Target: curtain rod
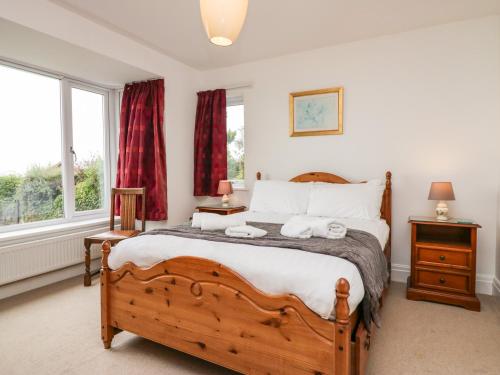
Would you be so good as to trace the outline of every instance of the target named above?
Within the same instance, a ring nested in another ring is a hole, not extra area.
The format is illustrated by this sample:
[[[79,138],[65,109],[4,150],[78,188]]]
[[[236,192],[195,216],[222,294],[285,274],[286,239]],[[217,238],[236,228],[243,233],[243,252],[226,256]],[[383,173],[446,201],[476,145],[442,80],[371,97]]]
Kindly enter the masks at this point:
[[[231,85],[222,85],[218,87],[213,88],[205,89],[200,90],[199,92],[216,90],[217,89],[223,89],[227,91],[240,89],[251,88],[253,87],[253,83],[247,82],[242,82],[244,83],[240,83]]]
[[[253,87],[253,84],[248,82],[243,82],[245,83],[242,83],[230,85],[223,86],[224,89],[227,90],[234,90],[238,89],[249,88]]]
[[[248,88],[252,88],[253,87],[253,83],[249,82],[240,82],[242,83],[238,83],[230,85],[222,85],[218,87],[207,89],[205,90],[214,90],[219,89],[232,90]]]
[[[129,82],[125,83],[127,84],[130,84],[144,82],[154,81],[156,80],[163,79],[162,77],[158,77],[156,78],[152,78],[148,79],[140,80]]]

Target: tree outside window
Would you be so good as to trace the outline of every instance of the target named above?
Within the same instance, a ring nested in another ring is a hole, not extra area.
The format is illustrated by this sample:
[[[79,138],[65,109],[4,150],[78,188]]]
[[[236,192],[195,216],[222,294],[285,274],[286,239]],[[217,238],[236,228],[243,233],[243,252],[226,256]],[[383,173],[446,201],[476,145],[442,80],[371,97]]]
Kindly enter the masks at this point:
[[[238,185],[242,186],[244,182],[244,105],[242,104],[231,105],[231,100],[230,103],[227,107],[227,157],[228,179],[232,181],[234,185],[238,186]],[[240,102],[243,100],[240,97]]]

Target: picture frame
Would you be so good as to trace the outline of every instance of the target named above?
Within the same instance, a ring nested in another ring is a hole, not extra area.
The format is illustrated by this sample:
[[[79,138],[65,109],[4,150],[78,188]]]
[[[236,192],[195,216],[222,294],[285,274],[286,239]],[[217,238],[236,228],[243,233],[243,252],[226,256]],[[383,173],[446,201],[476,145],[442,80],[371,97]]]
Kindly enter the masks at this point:
[[[343,134],[343,87],[330,88],[298,92],[293,92],[289,94],[289,106],[290,116],[289,135],[292,137],[305,136],[330,135],[339,135]]]

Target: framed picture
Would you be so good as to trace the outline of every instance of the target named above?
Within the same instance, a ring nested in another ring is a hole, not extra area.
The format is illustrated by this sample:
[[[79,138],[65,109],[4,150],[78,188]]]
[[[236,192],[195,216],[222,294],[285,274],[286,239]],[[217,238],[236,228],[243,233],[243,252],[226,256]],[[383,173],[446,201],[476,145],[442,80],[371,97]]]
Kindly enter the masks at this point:
[[[290,115],[290,136],[294,137],[299,136],[330,135],[338,135],[343,134],[343,87],[332,88],[292,93],[289,95]]]

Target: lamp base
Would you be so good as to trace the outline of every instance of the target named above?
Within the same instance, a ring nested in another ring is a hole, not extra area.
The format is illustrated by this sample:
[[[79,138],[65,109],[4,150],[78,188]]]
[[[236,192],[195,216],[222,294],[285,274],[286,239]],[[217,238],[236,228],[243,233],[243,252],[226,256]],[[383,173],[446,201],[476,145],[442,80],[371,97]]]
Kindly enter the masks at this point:
[[[223,207],[228,207],[229,205],[229,196],[226,194],[224,194],[221,200],[222,206]]]
[[[444,201],[439,201],[437,205],[435,210],[436,212],[436,220],[441,221],[448,221],[449,219],[448,214],[448,210],[447,203]]]

